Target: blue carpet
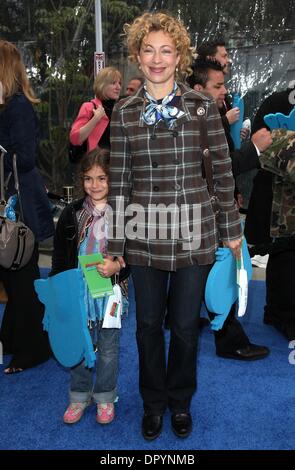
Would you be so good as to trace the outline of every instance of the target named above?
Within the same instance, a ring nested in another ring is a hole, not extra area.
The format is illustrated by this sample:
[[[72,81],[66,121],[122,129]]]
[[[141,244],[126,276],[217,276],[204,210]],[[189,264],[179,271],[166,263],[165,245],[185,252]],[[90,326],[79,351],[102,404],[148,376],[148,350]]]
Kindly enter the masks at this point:
[[[272,354],[264,360],[249,363],[218,358],[215,354],[213,336],[208,327],[201,333],[198,363],[198,390],[192,401],[193,432],[190,437],[184,440],[176,438],[170,429],[170,415],[165,413],[163,434],[155,441],[148,443],[142,439],[140,429],[142,405],[138,390],[138,364],[135,337],[135,317],[133,293],[131,288],[131,306],[128,318],[124,319],[121,344],[119,389],[120,398],[116,408],[116,419],[110,425],[102,426],[96,423],[94,405],[87,409],[81,421],[73,426],[64,425],[61,418],[68,403],[68,393],[69,373],[53,359],[42,365],[19,374],[7,376],[0,372],[1,406],[0,449],[37,449],[150,450],[180,450],[291,449],[295,448],[294,417],[294,367],[288,363],[289,350],[287,341],[271,327],[261,324],[265,293],[264,281],[253,281],[250,288],[248,311],[242,321],[253,343],[269,345]],[[5,357],[5,365],[9,358]]]

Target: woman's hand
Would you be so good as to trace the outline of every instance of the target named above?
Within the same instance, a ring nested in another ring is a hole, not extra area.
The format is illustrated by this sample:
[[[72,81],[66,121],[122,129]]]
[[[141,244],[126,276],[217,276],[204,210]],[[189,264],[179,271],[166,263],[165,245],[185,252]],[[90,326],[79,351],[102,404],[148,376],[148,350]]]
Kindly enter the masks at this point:
[[[0,104],[4,104],[3,89],[3,85],[1,81],[0,82]]]
[[[96,270],[100,273],[102,277],[106,277],[107,278],[117,273],[119,273],[121,266],[118,259],[112,260],[114,259],[110,259],[110,257],[104,257],[104,262],[96,265]]]
[[[94,107],[93,112],[93,117],[95,117],[95,121],[96,123],[100,121],[102,118],[102,117],[106,115],[105,111],[102,105],[101,105],[96,108],[96,110]]]
[[[93,108],[93,115],[90,120],[79,129],[79,138],[81,143],[82,143],[86,140],[93,130],[97,125],[102,118],[102,117],[106,115],[105,111],[102,105],[101,105],[96,108],[97,109]]]
[[[241,238],[239,239],[229,241],[225,241],[223,242],[224,246],[230,248],[230,251],[231,249],[233,255],[236,259],[240,259],[241,257],[241,250],[242,240]]]
[[[125,268],[126,266],[126,264],[123,257],[121,256],[115,257],[110,255],[106,255],[105,258],[105,259],[109,259],[113,261],[116,260],[118,261],[120,265],[120,269]]]

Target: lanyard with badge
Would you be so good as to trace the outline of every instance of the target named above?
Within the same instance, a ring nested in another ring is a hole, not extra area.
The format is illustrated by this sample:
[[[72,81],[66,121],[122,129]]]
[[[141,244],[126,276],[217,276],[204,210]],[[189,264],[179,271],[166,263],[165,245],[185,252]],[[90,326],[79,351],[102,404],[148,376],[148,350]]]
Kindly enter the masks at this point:
[[[118,283],[118,274],[115,277],[115,283],[113,286],[113,294],[110,295],[107,302],[102,328],[116,328],[121,329],[122,303],[122,294],[121,289]]]

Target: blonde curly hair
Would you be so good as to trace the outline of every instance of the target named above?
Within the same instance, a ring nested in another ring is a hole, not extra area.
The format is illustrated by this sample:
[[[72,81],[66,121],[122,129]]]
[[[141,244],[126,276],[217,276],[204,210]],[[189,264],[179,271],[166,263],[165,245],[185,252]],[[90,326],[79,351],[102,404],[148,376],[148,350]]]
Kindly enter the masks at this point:
[[[178,54],[180,58],[178,66],[177,78],[184,78],[192,73],[192,69],[190,67],[193,59],[194,49],[191,45],[191,42],[189,34],[182,21],[175,18],[165,13],[159,12],[157,13],[146,13],[135,19],[133,23],[124,25],[124,32],[126,37],[126,41],[129,53],[129,59],[131,62],[138,63],[138,57],[143,40],[150,32],[157,31],[162,31],[170,36],[174,43]]]

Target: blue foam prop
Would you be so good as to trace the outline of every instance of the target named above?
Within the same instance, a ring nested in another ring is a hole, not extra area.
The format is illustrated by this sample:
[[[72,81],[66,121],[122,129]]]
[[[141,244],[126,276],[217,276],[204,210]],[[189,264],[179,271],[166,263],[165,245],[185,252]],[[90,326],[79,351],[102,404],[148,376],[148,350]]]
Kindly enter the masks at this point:
[[[238,107],[240,111],[240,115],[239,120],[230,126],[230,133],[234,143],[235,149],[240,149],[241,145],[241,141],[240,132],[241,131],[244,118],[244,101],[242,97],[238,94],[237,93],[233,94],[233,103],[232,101],[233,108]]]
[[[35,289],[41,302],[45,305],[45,313],[43,321],[43,327],[48,333],[50,344],[53,352],[57,360],[65,367],[72,367],[78,364],[84,359],[86,367],[92,368],[96,360],[92,342],[88,328],[88,322],[87,315],[84,303],[84,282],[82,273],[80,269],[71,269],[45,279],[40,279],[35,281]]]
[[[219,248],[216,253],[216,260],[208,276],[205,291],[205,300],[208,310],[216,314],[215,318],[211,322],[211,327],[213,330],[217,330],[221,329],[227,317],[234,302],[238,299],[239,287],[237,283],[237,270],[236,261],[229,248]],[[246,241],[244,238],[242,245],[242,250],[244,265],[248,275],[248,281],[252,278],[252,265]]]
[[[291,111],[289,115],[285,115],[281,113],[279,113],[271,114],[271,113],[264,116],[264,120],[266,124],[271,130],[284,128],[291,131],[295,131],[295,106],[292,111]]]

